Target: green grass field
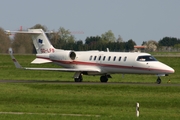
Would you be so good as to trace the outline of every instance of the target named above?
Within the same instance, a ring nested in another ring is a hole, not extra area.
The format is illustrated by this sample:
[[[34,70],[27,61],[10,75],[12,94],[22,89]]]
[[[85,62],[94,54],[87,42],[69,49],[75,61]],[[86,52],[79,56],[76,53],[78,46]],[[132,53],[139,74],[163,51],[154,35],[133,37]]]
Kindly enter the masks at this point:
[[[0,119],[16,119],[20,120],[29,119],[33,120],[40,119],[63,119],[72,120],[86,119],[91,120],[98,119],[104,120],[115,119],[119,120],[120,119],[130,120],[134,119],[163,120],[180,120],[180,86],[166,86],[166,84],[180,84],[179,79],[180,78],[179,73],[180,68],[179,63],[180,57],[155,57],[159,60],[169,65],[175,69],[175,73],[170,75],[166,77],[162,77],[162,85],[157,85],[155,84],[156,76],[152,75],[124,75],[124,77],[120,74],[112,75],[113,79],[109,79],[109,82],[137,82],[154,83],[155,85],[144,85],[132,84],[128,85],[124,84],[63,84],[27,83],[0,83]],[[0,80],[35,80],[58,81],[73,81],[72,77],[74,73],[55,72],[47,71],[34,71],[22,70],[16,69],[9,55],[0,55]],[[40,65],[31,65],[30,63],[35,57],[35,55],[15,55],[17,59],[22,66],[31,67],[58,67],[55,65],[50,64]],[[99,76],[84,76],[84,81],[95,82],[99,82]],[[136,104],[138,101],[140,104],[140,116],[138,119],[136,116]],[[166,83],[170,79],[172,83]]]

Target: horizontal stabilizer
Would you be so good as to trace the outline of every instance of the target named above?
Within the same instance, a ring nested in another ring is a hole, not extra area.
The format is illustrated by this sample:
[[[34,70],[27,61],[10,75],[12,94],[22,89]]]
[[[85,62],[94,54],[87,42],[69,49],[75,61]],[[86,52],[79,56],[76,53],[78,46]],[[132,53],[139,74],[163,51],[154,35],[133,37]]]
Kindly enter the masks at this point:
[[[40,29],[30,29],[27,31],[15,31],[5,30],[5,33],[10,35],[12,33],[18,33],[31,34],[41,34],[43,32],[39,30],[42,30]],[[45,33],[53,33],[53,31],[46,32],[42,31]]]
[[[39,58],[36,58],[36,59],[31,62],[31,63],[36,64],[46,63],[53,62],[51,60]]]

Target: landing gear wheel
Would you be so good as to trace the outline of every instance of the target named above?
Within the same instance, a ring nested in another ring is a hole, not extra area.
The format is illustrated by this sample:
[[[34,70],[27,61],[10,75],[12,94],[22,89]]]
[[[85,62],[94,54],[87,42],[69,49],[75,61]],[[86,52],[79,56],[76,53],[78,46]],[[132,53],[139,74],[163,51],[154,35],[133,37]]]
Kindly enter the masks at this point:
[[[157,79],[157,84],[161,84],[161,80],[159,76]]]
[[[106,76],[101,76],[100,79],[101,82],[107,82],[108,81],[108,77]]]
[[[78,78],[74,78],[74,81],[77,82],[82,82],[83,80],[83,78],[81,74],[80,74]]]

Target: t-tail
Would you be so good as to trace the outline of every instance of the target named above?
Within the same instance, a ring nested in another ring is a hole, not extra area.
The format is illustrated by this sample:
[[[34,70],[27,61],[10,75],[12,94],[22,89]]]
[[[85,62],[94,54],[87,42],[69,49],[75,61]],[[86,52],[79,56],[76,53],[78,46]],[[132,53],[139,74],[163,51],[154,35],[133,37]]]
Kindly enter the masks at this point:
[[[36,56],[36,60],[35,58],[31,63],[39,64],[44,63],[48,63],[53,61],[49,60],[49,55],[50,53],[54,53],[55,51],[55,49],[50,42],[45,33],[42,29],[29,29],[28,32],[33,34],[31,34],[31,35],[33,42],[35,48],[37,52]]]
[[[5,31],[7,34],[16,33],[30,34],[32,38],[34,46],[37,52],[37,54],[42,54],[51,53],[55,52],[55,49],[52,45],[47,37],[45,32],[41,29],[28,29],[28,31],[11,31],[7,30]]]
[[[36,57],[37,58],[30,63],[33,63],[38,64],[51,62],[53,61],[49,60],[49,55],[50,53],[54,53],[55,51],[55,49],[50,42],[45,33],[42,29],[30,29],[29,28],[28,33],[31,33],[31,35],[33,42],[35,48],[37,52]]]
[[[31,34],[33,41],[34,46],[37,52],[37,54],[42,54],[51,53],[55,52],[55,49],[50,42],[46,35],[42,29],[30,29],[29,28],[28,33],[32,33]]]
[[[47,37],[45,33],[42,29],[28,29],[28,31],[10,31],[8,30],[6,31],[7,33],[8,34],[12,32],[17,33],[30,34],[32,38],[34,46],[37,52],[36,57],[37,58],[30,63],[39,63],[37,64],[52,62],[49,58],[49,54],[52,53],[54,53],[56,50],[52,45]]]

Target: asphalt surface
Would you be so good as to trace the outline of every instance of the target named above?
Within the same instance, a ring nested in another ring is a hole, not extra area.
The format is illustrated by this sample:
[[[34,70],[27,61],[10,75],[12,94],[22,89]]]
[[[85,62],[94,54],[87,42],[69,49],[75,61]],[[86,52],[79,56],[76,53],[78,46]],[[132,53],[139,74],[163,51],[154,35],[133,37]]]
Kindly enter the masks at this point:
[[[109,84],[107,85],[111,84],[114,85],[112,84],[117,85],[136,85],[151,86],[180,86],[180,84],[168,83],[156,84],[158,83],[151,83],[135,82],[109,82],[105,83],[97,82],[77,82],[71,81],[73,82],[69,81],[53,81],[37,80],[0,80],[0,84],[3,83],[21,83],[30,84],[34,83],[47,84],[68,84],[83,85],[104,85]]]

